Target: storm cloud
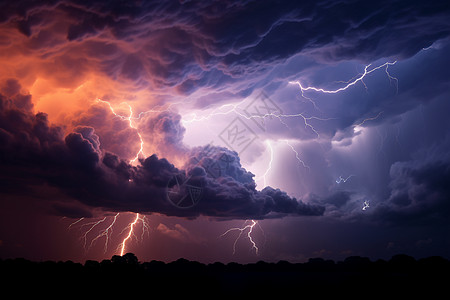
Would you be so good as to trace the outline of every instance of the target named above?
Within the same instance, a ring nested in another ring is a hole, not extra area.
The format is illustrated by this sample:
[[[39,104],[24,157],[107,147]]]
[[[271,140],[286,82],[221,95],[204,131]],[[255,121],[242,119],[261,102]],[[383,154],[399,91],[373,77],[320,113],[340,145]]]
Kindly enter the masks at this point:
[[[2,6],[0,22],[14,27],[27,37],[26,42],[14,41],[5,36],[2,43],[3,47],[10,47],[17,43],[25,51],[30,51],[45,57],[51,57],[70,67],[58,80],[62,84],[69,84],[69,78],[76,79],[94,70],[134,88],[150,88],[164,93],[169,86],[182,94],[190,94],[200,89],[211,89],[212,95],[219,90],[233,95],[248,96],[263,75],[287,59],[301,53],[320,61],[333,63],[353,59],[368,63],[381,58],[404,59],[412,56],[422,49],[449,35],[449,8],[441,1],[381,1],[376,2],[358,1],[307,1],[278,4],[271,1],[196,2],[190,1],[184,2],[174,1],[133,3],[120,1],[112,3],[97,1],[88,3],[75,1],[51,1],[44,4],[31,4],[26,1],[17,1]],[[52,66],[44,61],[40,66],[44,70]],[[247,84],[238,84],[243,79]]]
[[[101,208],[107,211],[128,211],[144,213],[155,213],[192,218],[202,215],[219,218],[236,219],[279,217],[286,215],[322,215],[324,211],[322,207],[307,204],[290,197],[284,192],[268,187],[261,191],[256,190],[253,175],[240,166],[238,154],[222,147],[213,149],[216,156],[207,157],[198,149],[192,155],[202,156],[201,160],[186,166],[187,171],[179,170],[164,158],[160,159],[154,154],[142,160],[134,167],[113,153],[102,150],[99,137],[92,126],[78,126],[64,137],[63,130],[49,123],[45,114],[41,113],[34,115],[31,110],[30,95],[23,95],[19,93],[12,98],[1,95],[1,126],[2,174],[9,173],[3,184],[9,187],[9,192],[16,193],[24,189],[46,183],[61,190],[70,197],[88,206]],[[192,174],[196,174],[195,179],[203,193],[202,200],[198,205],[188,210],[171,205],[168,200],[167,189],[172,187],[171,179],[176,177],[185,179]],[[202,166],[202,161],[209,158],[209,163],[215,164],[226,155],[232,163],[224,169],[224,173],[216,177],[208,176]],[[152,126],[152,132],[164,134],[171,131],[171,126]],[[167,114],[163,114],[158,120],[164,120]],[[12,80],[6,85],[11,86]]]

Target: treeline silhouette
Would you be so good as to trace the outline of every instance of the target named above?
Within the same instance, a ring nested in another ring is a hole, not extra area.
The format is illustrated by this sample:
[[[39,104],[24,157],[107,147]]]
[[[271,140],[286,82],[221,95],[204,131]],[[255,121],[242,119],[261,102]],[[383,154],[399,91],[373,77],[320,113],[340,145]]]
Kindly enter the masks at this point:
[[[70,261],[51,261],[35,262],[21,258],[0,260],[0,285],[5,296],[10,289],[15,298],[24,295],[61,295],[66,297],[85,296],[114,296],[127,295],[127,299],[133,295],[164,292],[163,295],[186,296],[242,295],[265,296],[273,293],[287,295],[296,294],[322,296],[343,294],[348,295],[367,295],[392,296],[394,292],[402,296],[409,295],[417,296],[424,292],[428,297],[435,293],[440,297],[448,294],[447,288],[450,282],[450,261],[442,257],[434,256],[417,260],[410,256],[402,254],[396,255],[389,260],[381,260],[372,261],[367,257],[352,256],[338,262],[313,257],[304,263],[292,263],[285,261],[270,263],[262,261],[246,264],[230,263],[226,264],[219,262],[205,264],[180,258],[168,264],[160,261],[139,262],[137,257],[130,252],[122,256],[114,256],[109,260],[98,261],[88,260],[83,264]]]

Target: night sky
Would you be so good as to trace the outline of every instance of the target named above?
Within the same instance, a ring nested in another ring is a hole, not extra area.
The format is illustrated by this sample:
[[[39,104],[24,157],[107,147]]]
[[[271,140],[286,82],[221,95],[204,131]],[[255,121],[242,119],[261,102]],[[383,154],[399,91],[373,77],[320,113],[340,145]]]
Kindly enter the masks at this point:
[[[34,260],[99,260],[130,251],[143,261],[172,261],[181,258],[203,262],[304,261],[313,256],[338,260],[355,254],[378,260],[401,252],[418,258],[434,255],[450,256],[450,5],[444,1],[338,1],[44,1],[13,1],[0,3],[0,258],[22,257]]]

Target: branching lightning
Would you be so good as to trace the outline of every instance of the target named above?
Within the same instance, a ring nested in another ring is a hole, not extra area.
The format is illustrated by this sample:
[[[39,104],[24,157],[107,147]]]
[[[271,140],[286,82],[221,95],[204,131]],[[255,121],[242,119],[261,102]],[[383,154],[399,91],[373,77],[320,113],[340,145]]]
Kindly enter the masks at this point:
[[[103,237],[105,237],[104,249],[104,253],[106,253],[110,237],[111,237],[113,231],[112,230],[113,227],[119,215],[119,213],[117,213],[114,217],[112,221],[108,227],[100,232],[96,237],[91,240],[90,247],[99,239]]]
[[[88,247],[88,241],[90,233],[97,227],[106,221],[108,217],[105,217],[97,221],[90,222],[80,225],[80,231],[85,227],[89,227],[84,233],[81,238],[83,241],[83,245],[86,251],[92,247],[98,240],[104,237],[105,238],[104,249],[104,253],[107,253],[109,243],[113,232],[113,228],[120,214],[121,213],[117,213],[109,224],[105,229],[100,230],[98,234],[93,238],[91,240]],[[149,227],[146,216],[142,216],[137,212],[134,219],[121,231],[119,235],[123,234],[124,231],[129,231],[117,248],[117,253],[118,251],[122,257],[126,250],[127,242],[136,236],[135,231],[137,223],[140,222],[142,227],[141,240],[144,238],[145,233],[149,234]],[[127,105],[129,110],[129,115],[125,116],[117,113],[111,104],[107,101],[96,99],[96,101],[107,105],[114,116],[126,121],[128,121],[129,127],[135,129],[140,139],[140,148],[134,157],[128,162],[131,164],[135,163],[139,158],[141,156],[145,156],[143,150],[144,146],[144,142],[141,134],[137,131],[137,127],[133,124],[133,120],[141,117],[143,113],[154,112],[153,110],[141,113],[140,113],[138,117],[133,117],[133,111],[132,106],[125,102],[121,103]],[[83,217],[68,225],[68,229],[70,229],[85,219]],[[131,178],[128,182],[132,182]]]
[[[243,227],[238,227],[230,228],[220,236],[222,237],[233,231],[238,231],[239,233],[233,244],[233,255],[235,254],[236,250],[236,245],[238,241],[241,237],[243,233],[247,230],[247,237],[251,245],[251,249],[254,249],[256,255],[257,254],[258,256],[259,249],[257,245],[252,236],[253,230],[256,225],[258,225],[262,232],[262,229],[259,224],[258,221],[252,220],[251,221],[250,219],[251,224],[245,224],[250,221],[246,220],[243,225],[246,225]]]
[[[87,237],[90,232],[97,226],[102,223],[106,220],[106,217],[104,217],[104,218],[100,220],[95,222],[91,222],[81,225],[81,229],[82,228],[86,226],[90,226],[88,230],[86,231],[85,232],[82,237],[84,249],[87,251],[88,250],[86,246],[87,244]],[[73,224],[72,222],[71,226]]]
[[[300,81],[290,81],[289,84],[294,84],[298,85],[301,91],[302,96],[306,99],[311,99],[304,95],[304,92],[313,91],[328,94],[335,94],[345,90],[355,85],[360,81],[365,87],[367,90],[367,87],[363,80],[366,76],[379,69],[384,68],[387,75],[391,83],[395,82],[396,87],[398,88],[398,79],[394,77],[390,74],[388,70],[389,66],[395,65],[397,61],[392,62],[387,62],[377,67],[373,68],[369,70],[371,64],[364,67],[364,72],[349,82],[344,86],[333,90],[329,90],[312,86],[306,87],[303,86]]]
[[[141,241],[143,238],[144,234],[149,232],[149,226],[147,222],[145,215],[141,217],[139,213],[135,213],[135,219],[131,222],[128,225],[122,232],[128,229],[128,233],[126,237],[124,238],[122,242],[118,247],[119,250],[120,248],[120,255],[123,256],[126,252],[126,244],[132,237],[132,236],[136,237],[135,233],[134,232],[136,224],[140,221],[142,225]]]
[[[102,99],[97,99],[98,102],[104,103],[108,105],[111,111],[115,116],[121,118],[119,119],[125,120],[129,122],[129,127],[135,129],[136,129],[136,133],[137,133],[140,140],[140,148],[133,159],[128,163],[132,164],[134,163],[138,160],[139,156],[144,156],[145,158],[145,155],[143,151],[144,146],[144,142],[142,137],[140,133],[137,131],[137,127],[134,126],[132,121],[133,117],[133,110],[131,106],[127,103],[126,102],[120,103],[127,105],[129,109],[129,113],[130,112],[128,116],[125,116],[117,114],[111,104],[107,101],[101,100]],[[139,119],[141,115],[142,114],[139,114]]]
[[[116,224],[120,213],[116,213],[107,227],[98,231],[97,235],[91,239],[90,237],[94,230],[96,228],[100,226],[108,220],[106,216],[101,219],[97,221],[89,222],[80,225],[79,228],[81,230],[87,226],[87,230],[85,230],[80,239],[82,240],[85,251],[88,251],[99,239],[103,238],[105,239],[104,246],[104,253],[108,252],[108,246],[110,242],[113,232],[113,228]],[[127,235],[123,239],[117,248],[117,252],[121,255],[125,254],[127,242],[134,236],[137,240],[135,233],[135,228],[138,222],[141,222],[142,231],[140,240],[142,241],[146,233],[149,234],[149,225],[146,216],[141,216],[138,212],[134,218],[119,234],[119,236],[123,234],[124,231],[128,231]],[[68,226],[68,230],[75,226],[82,221],[86,218],[80,218]],[[89,238],[90,240],[89,244],[88,242]]]

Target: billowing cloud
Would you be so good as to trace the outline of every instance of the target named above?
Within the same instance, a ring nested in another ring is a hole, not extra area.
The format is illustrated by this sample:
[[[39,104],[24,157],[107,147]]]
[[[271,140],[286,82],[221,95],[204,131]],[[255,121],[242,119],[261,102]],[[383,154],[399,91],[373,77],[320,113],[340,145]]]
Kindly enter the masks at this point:
[[[102,150],[99,137],[92,126],[77,126],[63,138],[63,129],[50,125],[44,113],[34,114],[22,107],[30,108],[30,95],[17,94],[14,98],[7,98],[2,95],[1,109],[2,171],[9,171],[9,184],[16,184],[19,189],[44,182],[60,189],[76,200],[88,206],[101,208],[108,211],[127,211],[147,213],[158,213],[193,218],[202,215],[220,218],[237,219],[276,217],[287,215],[323,215],[323,208],[309,205],[290,197],[284,192],[268,187],[261,191],[256,190],[253,175],[240,166],[238,154],[224,148],[212,148],[214,155],[205,156],[201,149],[194,149],[192,153],[193,157],[186,166],[187,172],[176,168],[164,158],[160,159],[154,154],[144,159],[134,167],[115,154]],[[202,191],[202,201],[191,209],[181,209],[170,204],[167,198],[169,189],[176,184],[171,180],[176,177],[181,184],[188,179],[191,185],[194,180]],[[180,142],[183,130],[173,119],[180,121],[178,116],[162,114],[150,122],[152,133],[156,136],[162,135],[166,137],[161,139],[162,146]],[[201,163],[218,164],[220,159],[225,159],[231,163],[217,176],[208,176]],[[22,172],[26,172],[31,182],[22,182]]]
[[[374,214],[378,220],[386,221],[395,224],[411,224],[411,223],[424,225],[435,224],[448,224],[448,215],[450,212],[450,189],[448,183],[450,179],[450,162],[449,151],[450,141],[448,136],[445,141],[441,144],[433,146],[416,154],[416,157],[412,160],[401,162],[397,162],[391,166],[390,173],[391,180],[390,184],[391,188],[391,193],[389,198],[378,207]]]

